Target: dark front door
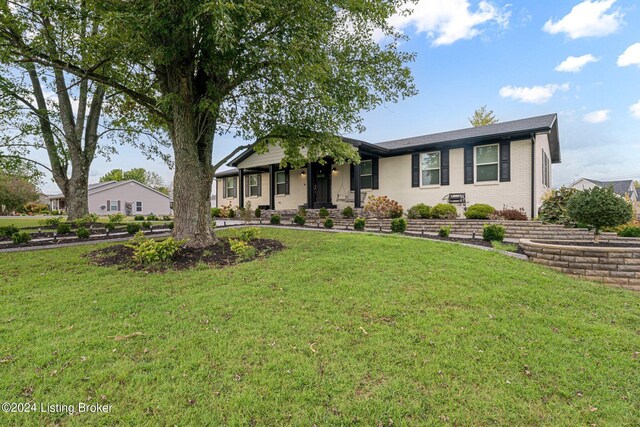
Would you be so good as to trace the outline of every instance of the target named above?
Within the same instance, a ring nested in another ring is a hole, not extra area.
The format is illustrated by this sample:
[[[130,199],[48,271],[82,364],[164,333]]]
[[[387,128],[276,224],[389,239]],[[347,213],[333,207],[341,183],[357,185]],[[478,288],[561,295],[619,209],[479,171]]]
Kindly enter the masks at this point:
[[[315,168],[313,192],[313,208],[331,207],[330,187],[331,173],[331,165],[328,163],[324,165],[315,164]]]

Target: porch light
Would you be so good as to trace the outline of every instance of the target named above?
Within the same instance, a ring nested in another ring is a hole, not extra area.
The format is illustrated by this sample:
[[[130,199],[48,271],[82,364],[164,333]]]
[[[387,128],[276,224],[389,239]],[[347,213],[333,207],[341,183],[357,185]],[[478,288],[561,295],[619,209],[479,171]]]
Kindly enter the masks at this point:
[[[337,168],[335,167],[332,168],[332,173],[337,173]]]
[[[300,175],[303,176],[307,175],[306,174],[306,171],[302,170],[304,171],[301,171]]]

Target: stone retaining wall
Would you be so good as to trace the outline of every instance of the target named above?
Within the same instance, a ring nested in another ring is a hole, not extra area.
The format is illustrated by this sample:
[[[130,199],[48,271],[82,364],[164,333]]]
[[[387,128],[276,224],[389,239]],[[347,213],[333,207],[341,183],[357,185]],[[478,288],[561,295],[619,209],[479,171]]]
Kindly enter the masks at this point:
[[[640,291],[640,246],[631,248],[605,247],[569,246],[571,242],[567,242],[567,246],[533,241],[529,239],[521,239],[520,244],[526,254],[533,262],[547,266],[555,270],[571,275],[590,280],[609,284],[632,290]]]

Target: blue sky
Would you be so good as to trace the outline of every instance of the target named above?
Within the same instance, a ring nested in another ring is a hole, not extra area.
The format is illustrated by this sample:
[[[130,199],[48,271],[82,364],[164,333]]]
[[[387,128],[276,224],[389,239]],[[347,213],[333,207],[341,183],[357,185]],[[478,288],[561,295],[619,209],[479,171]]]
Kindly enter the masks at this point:
[[[563,163],[553,166],[554,186],[567,184],[582,176],[598,179],[640,178],[640,4],[634,0],[540,0],[532,1],[420,0],[411,18],[394,18],[391,22],[409,37],[403,49],[417,53],[417,60],[410,65],[420,94],[396,104],[385,105],[363,115],[367,129],[364,134],[350,135],[370,142],[376,142],[468,127],[467,119],[477,107],[485,104],[503,121],[558,112]],[[92,169],[92,182],[111,168],[144,167],[158,172],[169,182],[173,173],[164,164],[145,160],[131,148],[121,147],[110,163],[97,158]],[[221,136],[215,143],[214,158],[218,160],[242,142]],[[57,191],[54,184],[47,183],[44,190]]]

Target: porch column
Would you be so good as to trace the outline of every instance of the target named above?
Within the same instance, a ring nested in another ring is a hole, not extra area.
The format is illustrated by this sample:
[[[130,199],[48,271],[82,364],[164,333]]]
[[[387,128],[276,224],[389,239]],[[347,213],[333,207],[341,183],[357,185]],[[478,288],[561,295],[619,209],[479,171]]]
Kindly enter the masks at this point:
[[[354,208],[361,208],[361,192],[360,169],[360,164],[354,164],[353,171],[354,175],[353,179],[354,187]]]
[[[312,210],[313,206],[313,194],[312,171],[312,167],[310,162],[307,166],[306,174],[307,176],[307,208]]]
[[[273,164],[269,165],[269,199],[270,209],[274,210],[275,208],[275,168]]]
[[[239,168],[239,172],[238,179],[239,179],[238,186],[238,191],[239,191],[238,195],[239,205],[238,207],[240,208],[244,207],[244,179],[243,170]]]

